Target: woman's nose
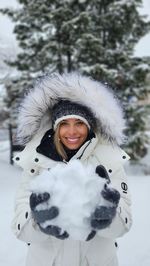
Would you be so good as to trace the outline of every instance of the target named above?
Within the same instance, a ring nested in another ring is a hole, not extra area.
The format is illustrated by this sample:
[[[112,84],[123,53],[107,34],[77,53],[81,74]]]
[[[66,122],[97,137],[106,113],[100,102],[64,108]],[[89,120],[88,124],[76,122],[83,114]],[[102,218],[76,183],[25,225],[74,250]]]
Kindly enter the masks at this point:
[[[72,124],[69,128],[69,132],[68,133],[72,135],[76,134],[77,131],[75,126],[73,125]]]

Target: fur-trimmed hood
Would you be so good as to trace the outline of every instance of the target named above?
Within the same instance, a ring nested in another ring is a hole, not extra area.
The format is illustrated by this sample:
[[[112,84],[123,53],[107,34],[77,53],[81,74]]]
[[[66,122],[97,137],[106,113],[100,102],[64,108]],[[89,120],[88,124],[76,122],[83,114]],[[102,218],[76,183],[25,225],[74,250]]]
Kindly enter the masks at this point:
[[[25,144],[42,128],[47,124],[49,129],[51,126],[51,109],[56,102],[61,99],[66,99],[75,102],[79,103],[88,107],[92,112],[96,119],[97,123],[97,132],[103,135],[104,138],[114,142],[118,144],[121,144],[123,140],[123,130],[125,127],[122,110],[118,101],[113,94],[113,92],[101,83],[91,79],[91,78],[81,75],[77,73],[73,73],[61,74],[55,73],[46,75],[36,82],[34,88],[30,90],[23,100],[20,106],[19,112],[18,123],[18,130],[17,137],[20,143]]]

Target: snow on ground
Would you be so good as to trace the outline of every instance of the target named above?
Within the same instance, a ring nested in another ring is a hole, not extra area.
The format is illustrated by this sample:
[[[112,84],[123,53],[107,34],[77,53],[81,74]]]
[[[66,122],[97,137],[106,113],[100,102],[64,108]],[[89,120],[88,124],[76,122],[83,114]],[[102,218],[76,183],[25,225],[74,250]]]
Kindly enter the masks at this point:
[[[17,240],[11,231],[11,222],[13,215],[14,202],[15,194],[16,189],[19,182],[20,173],[20,169],[14,168],[16,167],[11,166],[5,161],[6,157],[6,152],[3,151],[0,155],[0,201],[1,211],[0,218],[1,216],[0,223],[0,236],[1,240],[0,251],[0,265],[3,266],[24,266],[25,264],[26,244],[22,242]],[[8,156],[8,152],[7,150],[7,154]]]
[[[117,241],[118,245],[119,266],[150,266],[150,239],[149,234],[150,222],[149,199],[150,176],[146,175],[141,176],[138,172],[135,172],[134,176],[129,176],[129,184],[132,196],[133,225],[129,233],[128,233]],[[11,231],[11,221],[13,216],[13,212],[15,192],[17,188],[19,182],[21,170],[14,166],[8,165],[9,159],[9,145],[7,141],[3,142],[0,142],[0,197],[1,206],[0,235],[1,239],[0,254],[0,265],[5,266],[25,266],[25,261],[27,246],[26,244],[16,239]]]

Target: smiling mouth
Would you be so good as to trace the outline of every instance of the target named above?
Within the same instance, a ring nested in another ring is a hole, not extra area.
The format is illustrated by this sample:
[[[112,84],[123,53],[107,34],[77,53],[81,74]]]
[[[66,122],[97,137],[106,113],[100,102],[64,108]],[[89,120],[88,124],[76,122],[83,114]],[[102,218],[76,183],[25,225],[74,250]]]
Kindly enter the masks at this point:
[[[79,141],[79,138],[66,138],[67,142],[71,143],[75,143]]]

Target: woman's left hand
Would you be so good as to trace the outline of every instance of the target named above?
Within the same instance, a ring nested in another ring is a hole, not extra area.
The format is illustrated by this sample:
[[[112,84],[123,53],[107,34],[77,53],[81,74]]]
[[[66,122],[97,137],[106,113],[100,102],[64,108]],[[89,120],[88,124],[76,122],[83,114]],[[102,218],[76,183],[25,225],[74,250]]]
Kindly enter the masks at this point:
[[[91,226],[95,231],[96,229],[98,230],[107,228],[112,222],[113,218],[115,217],[117,208],[119,203],[120,198],[120,194],[119,191],[113,188],[109,185],[110,183],[110,179],[108,174],[104,166],[99,165],[96,169],[96,173],[102,178],[104,178],[107,180],[103,190],[101,191],[101,195],[105,201],[106,203],[105,205],[101,205],[96,208],[92,215],[91,220]]]

